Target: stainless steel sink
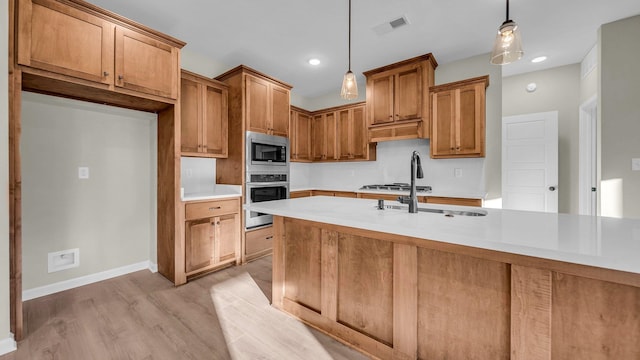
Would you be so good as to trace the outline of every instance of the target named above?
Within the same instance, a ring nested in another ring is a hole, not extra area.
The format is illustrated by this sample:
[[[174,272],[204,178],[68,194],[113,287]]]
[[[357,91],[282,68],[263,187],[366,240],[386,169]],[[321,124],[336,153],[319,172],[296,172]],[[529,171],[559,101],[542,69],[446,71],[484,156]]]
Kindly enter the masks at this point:
[[[483,210],[469,211],[446,210],[430,208],[418,207],[418,212],[425,212],[443,214],[448,217],[459,216],[486,216],[487,212]],[[384,209],[401,210],[408,211],[408,206],[392,205],[384,205]]]

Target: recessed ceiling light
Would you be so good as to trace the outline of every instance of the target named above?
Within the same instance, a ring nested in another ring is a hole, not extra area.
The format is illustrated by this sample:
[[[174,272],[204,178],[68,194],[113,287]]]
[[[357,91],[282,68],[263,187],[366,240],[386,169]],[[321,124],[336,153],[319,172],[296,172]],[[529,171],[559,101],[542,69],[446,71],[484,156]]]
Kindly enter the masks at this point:
[[[537,57],[531,60],[532,63],[537,63],[545,61],[548,58],[545,56],[541,56]]]
[[[320,64],[320,60],[316,58],[313,58],[308,60],[308,63],[314,66],[316,66]]]

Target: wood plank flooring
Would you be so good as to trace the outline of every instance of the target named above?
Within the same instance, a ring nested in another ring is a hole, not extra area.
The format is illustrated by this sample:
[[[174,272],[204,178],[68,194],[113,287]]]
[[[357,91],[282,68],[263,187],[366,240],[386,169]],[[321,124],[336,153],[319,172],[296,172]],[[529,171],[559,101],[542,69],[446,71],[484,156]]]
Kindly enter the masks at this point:
[[[271,257],[266,257],[242,266],[229,268],[197,279],[177,288],[159,274],[153,274],[146,270],[36,299],[24,303],[25,327],[25,339],[19,343],[17,351],[0,357],[0,360],[45,359],[77,360],[98,359],[334,359],[368,359],[364,355],[303,324],[270,306],[271,292]]]

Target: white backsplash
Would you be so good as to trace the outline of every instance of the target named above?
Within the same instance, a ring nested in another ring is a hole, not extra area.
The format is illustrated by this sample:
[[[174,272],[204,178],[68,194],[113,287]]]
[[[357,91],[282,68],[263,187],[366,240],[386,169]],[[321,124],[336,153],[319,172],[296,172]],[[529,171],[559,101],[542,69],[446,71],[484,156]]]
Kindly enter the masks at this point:
[[[484,177],[484,158],[448,159],[431,159],[429,155],[429,140],[400,140],[377,143],[377,161],[357,162],[313,163],[291,163],[291,189],[297,189],[310,188],[344,190],[352,191],[366,184],[378,184],[400,182],[409,183],[411,154],[415,150],[420,152],[424,175],[424,179],[417,179],[417,185],[431,185],[436,192],[484,194],[485,190]],[[460,169],[461,177],[455,177],[455,169]]]
[[[184,190],[185,195],[192,195],[212,192],[216,182],[216,160],[209,158],[181,157],[181,186]]]

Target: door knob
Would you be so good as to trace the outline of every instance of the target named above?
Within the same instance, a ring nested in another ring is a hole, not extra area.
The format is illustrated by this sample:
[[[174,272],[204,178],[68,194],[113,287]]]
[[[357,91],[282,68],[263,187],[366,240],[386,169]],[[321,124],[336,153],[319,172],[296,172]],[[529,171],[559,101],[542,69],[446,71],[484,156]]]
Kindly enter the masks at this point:
[[[554,186],[550,186],[548,189],[551,191],[555,191],[556,189],[556,187]]]

